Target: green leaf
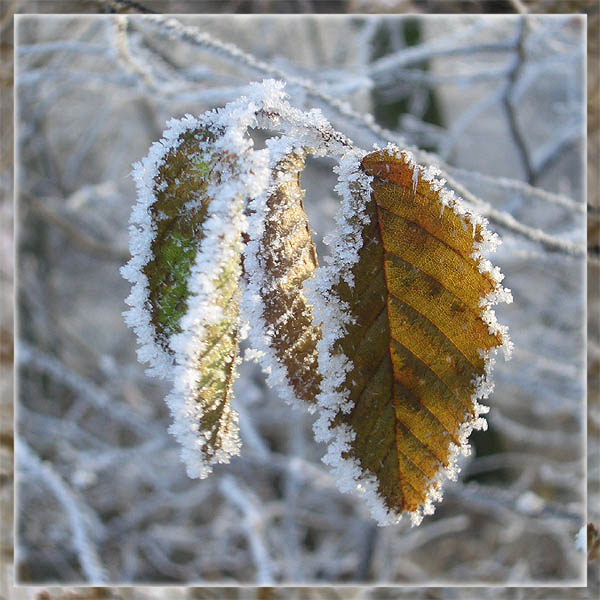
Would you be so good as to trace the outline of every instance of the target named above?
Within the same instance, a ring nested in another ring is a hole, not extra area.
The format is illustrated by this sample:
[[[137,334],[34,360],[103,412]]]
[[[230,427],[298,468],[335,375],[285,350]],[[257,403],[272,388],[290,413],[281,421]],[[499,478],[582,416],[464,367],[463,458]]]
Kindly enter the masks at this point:
[[[188,280],[198,247],[204,236],[203,225],[211,198],[206,194],[211,178],[211,152],[205,143],[214,141],[215,136],[208,128],[188,130],[181,135],[176,145],[168,152],[153,179],[156,200],[150,208],[152,220],[156,232],[150,248],[152,258],[142,269],[148,281],[151,320],[154,327],[156,342],[170,353],[169,340],[174,333],[181,333],[180,321],[186,310],[189,293]],[[214,183],[216,171],[211,179]]]

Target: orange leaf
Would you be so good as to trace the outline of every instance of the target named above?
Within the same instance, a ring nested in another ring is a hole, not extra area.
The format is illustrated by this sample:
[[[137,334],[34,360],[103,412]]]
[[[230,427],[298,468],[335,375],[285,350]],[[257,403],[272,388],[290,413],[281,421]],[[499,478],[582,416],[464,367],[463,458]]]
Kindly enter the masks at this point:
[[[416,165],[409,154],[391,147],[365,156],[354,172],[346,173],[347,192],[341,229],[348,240],[353,235],[357,254],[350,260],[341,238],[337,242],[337,253],[320,284],[321,290],[331,287],[325,294],[327,304],[342,303],[346,310],[332,330],[328,319],[321,319],[325,342],[321,345],[320,368],[327,373],[319,403],[324,415],[315,427],[320,438],[334,438],[325,461],[332,465],[344,491],[354,484],[366,494],[374,515],[381,524],[396,522],[406,510],[415,525],[426,515],[433,512],[432,501],[441,499],[442,473],[455,478],[457,453],[468,453],[467,439],[473,428],[486,427],[480,415],[487,410],[476,402],[490,390],[488,376],[493,360],[490,355],[501,345],[509,353],[511,345],[505,328],[497,324],[489,305],[500,300],[510,301],[510,293],[500,286],[501,273],[480,254],[498,241],[485,229],[486,220],[469,212],[435,179],[433,170]]]

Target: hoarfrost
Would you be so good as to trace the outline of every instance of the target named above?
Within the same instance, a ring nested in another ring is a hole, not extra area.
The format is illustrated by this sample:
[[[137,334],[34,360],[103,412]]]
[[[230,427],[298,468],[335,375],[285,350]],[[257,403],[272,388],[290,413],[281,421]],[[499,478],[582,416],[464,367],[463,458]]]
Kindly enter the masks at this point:
[[[238,454],[240,445],[237,426],[237,416],[227,403],[217,424],[218,449],[211,452],[204,448],[208,432],[197,431],[203,412],[202,404],[210,403],[210,399],[202,398],[203,388],[199,386],[199,371],[208,328],[226,319],[219,305],[219,278],[231,269],[230,277],[239,279],[241,272],[239,261],[242,249],[241,235],[248,228],[243,211],[247,196],[259,195],[268,183],[268,158],[265,151],[252,151],[252,142],[246,135],[246,129],[256,122],[256,106],[245,99],[240,99],[220,109],[205,114],[197,119],[189,115],[180,120],[170,120],[161,141],[153,144],[147,157],[135,165],[133,174],[138,190],[138,203],[132,211],[130,249],[133,257],[122,270],[122,275],[134,285],[127,302],[132,308],[125,314],[126,322],[138,334],[139,359],[150,364],[149,373],[173,379],[173,389],[166,399],[174,421],[169,429],[182,446],[181,455],[190,477],[207,477],[215,463],[228,462],[230,456]],[[155,201],[154,181],[169,152],[179,144],[183,133],[207,127],[217,137],[208,149],[206,142],[198,144],[209,152],[221,179],[216,183],[211,180],[206,193],[210,200],[203,228],[204,233],[189,274],[187,310],[180,321],[181,332],[170,336],[166,350],[156,342],[156,333],[150,321],[148,280],[142,270],[151,259],[151,245],[156,233],[150,210]],[[235,167],[218,158],[222,156],[235,156]],[[231,319],[228,330],[235,331],[239,326],[238,319]],[[219,371],[203,374],[218,380],[223,378]],[[222,356],[220,360],[231,363],[231,357]],[[236,358],[233,365],[232,380],[235,376]]]
[[[389,510],[378,492],[375,475],[363,471],[354,459],[342,457],[355,435],[347,426],[331,426],[337,411],[349,412],[354,407],[340,387],[353,366],[349,358],[333,349],[352,319],[347,306],[335,296],[335,286],[342,282],[354,286],[352,269],[358,260],[364,226],[369,222],[364,206],[370,200],[372,179],[359,168],[365,152],[354,148],[347,138],[333,129],[318,109],[305,113],[288,104],[281,82],[268,80],[248,86],[248,95],[198,119],[187,115],[182,121],[171,121],[162,141],[152,145],[148,156],[134,167],[139,201],[132,214],[131,241],[132,260],[123,269],[123,275],[134,284],[128,303],[132,306],[125,318],[138,334],[140,360],[150,362],[152,373],[174,376],[173,390],[167,399],[174,420],[171,431],[183,446],[182,456],[191,477],[206,477],[215,462],[227,462],[240,448],[235,415],[228,406],[218,426],[228,431],[220,440],[220,449],[210,456],[198,451],[203,433],[196,430],[203,411],[196,399],[198,362],[203,350],[207,326],[221,321],[216,281],[234,255],[242,251],[241,232],[249,232],[244,254],[245,281],[242,286],[241,309],[253,349],[246,354],[260,363],[268,376],[268,384],[275,386],[286,401],[296,405],[296,396],[289,382],[286,369],[272,348],[273,337],[291,315],[282,313],[277,324],[265,324],[261,292],[271,291],[259,261],[259,244],[267,218],[267,200],[277,185],[291,176],[277,167],[285,155],[309,152],[317,156],[328,155],[338,159],[336,192],[342,197],[334,233],[325,239],[333,253],[304,285],[305,295],[313,307],[314,322],[322,328],[322,338],[317,342],[318,369],[323,377],[317,403],[321,414],[313,426],[316,440],[330,442],[324,462],[332,468],[341,491],[359,490],[379,525],[398,522],[402,516]],[[147,308],[148,283],[141,269],[148,262],[155,229],[148,210],[155,200],[152,182],[167,153],[175,146],[182,132],[204,125],[219,133],[211,151],[234,154],[239,160],[239,172],[231,173],[231,167],[223,168],[220,184],[209,189],[212,200],[204,227],[206,236],[197,254],[190,278],[190,295],[187,314],[181,319],[182,332],[168,340],[173,357],[156,344]],[[506,328],[498,324],[491,306],[499,302],[510,302],[513,296],[499,284],[504,276],[483,256],[499,244],[498,236],[487,231],[487,220],[467,209],[451,191],[446,190],[436,168],[417,165],[411,153],[390,144],[384,149],[410,166],[414,191],[421,179],[440,195],[440,212],[449,207],[461,220],[464,227],[480,231],[471,255],[482,273],[488,273],[495,287],[481,302],[482,316],[491,333],[501,333],[505,357],[509,358],[512,347]],[[468,438],[472,430],[487,427],[483,415],[488,409],[477,403],[491,392],[490,372],[495,359],[485,352],[485,374],[473,381],[475,414],[460,427],[458,446],[452,444],[449,464],[428,483],[425,503],[410,516],[414,526],[420,523],[424,515],[434,513],[433,502],[441,500],[442,477],[456,479],[458,455],[469,453]],[[267,140],[267,150],[255,152],[246,133],[248,127],[278,128],[284,135]],[[281,246],[285,240],[275,239],[274,246]],[[244,214],[244,202],[248,207],[248,223]],[[228,418],[232,427],[224,427]]]

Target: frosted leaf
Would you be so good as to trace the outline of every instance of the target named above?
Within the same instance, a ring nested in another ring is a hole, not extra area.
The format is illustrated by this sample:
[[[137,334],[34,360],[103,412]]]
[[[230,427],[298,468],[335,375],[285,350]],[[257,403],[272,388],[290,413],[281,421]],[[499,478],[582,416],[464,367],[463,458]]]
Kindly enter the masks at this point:
[[[270,152],[271,182],[269,189],[249,204],[249,229],[248,240],[244,253],[245,290],[243,303],[244,315],[250,326],[249,336],[259,362],[269,373],[268,382],[276,387],[281,395],[288,403],[293,404],[298,400],[308,403],[310,411],[319,390],[320,376],[317,367],[316,343],[320,337],[320,330],[312,325],[312,308],[307,302],[302,289],[304,281],[310,277],[317,266],[317,257],[303,203],[303,191],[300,187],[300,174],[304,167],[305,150],[286,138],[272,138],[266,142]]]
[[[328,123],[317,109],[305,114],[288,103],[280,82],[267,81],[249,86],[249,95],[201,117],[172,121],[164,137],[134,169],[138,187],[138,204],[132,212],[131,241],[132,259],[122,272],[133,284],[127,321],[138,333],[140,359],[149,362],[154,373],[173,376],[173,389],[167,400],[174,418],[171,430],[183,446],[182,454],[190,477],[205,477],[215,463],[224,462],[239,451],[237,417],[229,402],[238,360],[238,340],[248,332],[254,349],[248,355],[257,360],[286,400],[317,401],[320,414],[314,426],[316,438],[330,443],[324,461],[332,467],[341,491],[356,490],[363,495],[380,525],[396,522],[405,511],[415,525],[441,500],[442,477],[457,478],[456,457],[469,452],[467,440],[472,430],[487,427],[483,415],[488,409],[477,402],[493,390],[490,374],[498,346],[509,356],[512,346],[505,327],[497,323],[491,305],[513,299],[501,285],[502,273],[483,256],[500,242],[486,227],[487,221],[466,208],[444,185],[436,170],[416,165],[411,155],[391,145],[367,156]],[[299,179],[306,154],[338,158],[338,193],[343,196],[334,233],[326,239],[333,253],[314,274],[317,261],[303,205]],[[278,129],[285,135],[268,140],[266,150],[254,151],[246,130],[250,127]],[[248,324],[241,328],[239,318],[242,234],[245,234],[243,311]]]
[[[319,346],[319,369],[323,376],[318,403],[320,416],[315,425],[316,438],[330,442],[325,460],[332,468],[342,492],[355,488],[366,500],[380,526],[397,522],[405,511],[410,514],[412,524],[417,526],[441,499],[443,478],[456,479],[458,455],[470,452],[467,440],[472,430],[487,427],[482,416],[488,409],[477,402],[491,392],[492,354],[501,346],[509,355],[511,344],[505,327],[499,325],[490,307],[494,302],[510,300],[510,293],[501,287],[502,274],[481,256],[482,251],[490,249],[497,239],[485,230],[486,220],[466,209],[454,195],[446,192],[435,172],[417,165],[410,154],[391,146],[363,157],[350,152],[340,165],[338,190],[342,196],[336,230],[329,241],[334,253],[330,262],[317,270],[310,299],[323,336]]]
[[[133,168],[138,190],[138,204],[133,208],[130,246],[133,257],[121,272],[133,285],[126,321],[136,332],[141,347],[138,352],[140,360],[150,363],[150,372],[173,380],[173,389],[166,399],[174,421],[170,429],[182,446],[182,458],[191,477],[206,477],[215,463],[228,462],[230,456],[240,453],[237,416],[229,404],[238,361],[239,316],[242,234],[247,228],[244,210],[247,199],[262,192],[268,183],[268,158],[265,151],[255,152],[245,130],[255,122],[255,107],[240,99],[221,109],[207,113],[197,119],[190,116],[170,121],[161,141],[152,145],[148,156]]]

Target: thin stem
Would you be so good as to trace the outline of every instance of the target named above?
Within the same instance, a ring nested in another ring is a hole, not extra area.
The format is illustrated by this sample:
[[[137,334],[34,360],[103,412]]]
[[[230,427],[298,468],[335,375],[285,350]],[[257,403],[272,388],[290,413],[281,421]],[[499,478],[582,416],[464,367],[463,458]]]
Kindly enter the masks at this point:
[[[514,63],[508,74],[508,81],[502,96],[502,103],[508,118],[509,130],[513,138],[518,153],[525,171],[526,179],[528,183],[533,184],[535,180],[535,173],[524,137],[518,124],[516,109],[512,99],[512,93],[522,71],[523,66],[525,62],[525,51],[524,47],[527,27],[526,18],[519,18],[516,52]]]

